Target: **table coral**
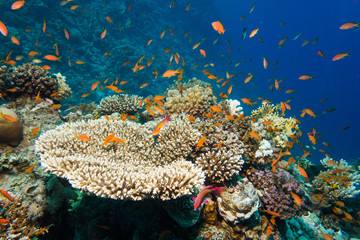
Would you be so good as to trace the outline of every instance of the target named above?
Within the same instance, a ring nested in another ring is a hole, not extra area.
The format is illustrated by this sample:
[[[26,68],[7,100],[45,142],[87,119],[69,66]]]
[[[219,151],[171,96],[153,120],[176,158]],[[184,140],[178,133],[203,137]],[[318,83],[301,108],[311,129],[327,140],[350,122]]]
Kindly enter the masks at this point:
[[[140,200],[146,198],[158,198],[166,200],[190,194],[196,188],[201,188],[204,182],[204,175],[200,167],[184,159],[190,152],[200,138],[200,133],[179,117],[168,123],[157,137],[151,136],[152,130],[143,125],[128,121],[123,121],[118,117],[117,119],[111,118],[109,122],[104,118],[94,120],[63,124],[54,129],[42,134],[36,144],[36,149],[41,158],[41,165],[55,174],[68,179],[72,186],[95,194],[99,196],[117,199],[125,199]],[[104,139],[114,132],[116,137],[123,139],[126,143],[110,143],[103,145]],[[90,141],[82,141],[74,137],[74,133],[78,135],[83,134],[90,137]]]

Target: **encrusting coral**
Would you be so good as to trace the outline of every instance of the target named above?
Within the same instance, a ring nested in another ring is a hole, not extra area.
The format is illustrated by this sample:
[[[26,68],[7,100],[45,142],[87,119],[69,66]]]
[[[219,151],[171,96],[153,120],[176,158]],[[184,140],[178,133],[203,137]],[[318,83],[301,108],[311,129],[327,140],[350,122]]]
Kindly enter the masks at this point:
[[[17,67],[10,67],[4,66],[0,67],[0,95],[3,99],[8,100],[13,100],[27,94],[31,97],[34,97],[38,95],[42,98],[51,98],[57,100],[65,99],[69,95],[72,93],[68,85],[66,84],[65,79],[61,74],[53,75],[39,66],[35,65],[32,63],[26,63],[21,66]]]
[[[142,109],[143,103],[143,98],[139,96],[135,95],[121,94],[120,95],[116,95],[107,97],[101,100],[100,104],[98,105],[97,110],[98,111],[100,115],[110,115],[113,113],[123,113],[130,114],[130,115],[134,114],[141,109]]]
[[[57,175],[68,179],[72,186],[95,194],[99,196],[117,199],[125,199],[140,200],[146,198],[159,198],[165,200],[171,199],[190,194],[196,188],[200,188],[204,182],[204,174],[199,167],[185,159],[200,138],[200,133],[179,117],[175,118],[166,125],[159,135],[155,137],[151,135],[152,131],[144,125],[140,125],[130,121],[123,121],[118,117],[112,117],[109,122],[104,118],[94,120],[63,124],[41,135],[36,143],[36,149],[40,156],[42,166]],[[125,143],[104,142],[105,138],[113,133],[119,138]],[[83,141],[77,138],[75,134],[90,137],[89,141]]]

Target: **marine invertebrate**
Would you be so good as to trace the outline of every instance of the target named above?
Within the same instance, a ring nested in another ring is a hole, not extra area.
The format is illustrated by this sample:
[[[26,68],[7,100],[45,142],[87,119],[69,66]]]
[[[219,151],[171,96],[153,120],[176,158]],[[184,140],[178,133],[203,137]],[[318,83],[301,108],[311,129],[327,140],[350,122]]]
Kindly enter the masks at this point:
[[[227,99],[222,102],[225,103],[225,108],[227,105],[228,111],[229,109],[228,115],[234,116],[234,118],[236,118],[243,114],[243,109],[240,105],[240,102],[238,100],[234,99]],[[223,103],[222,105],[224,105]]]
[[[35,65],[32,63],[26,63],[21,66],[17,67],[10,67],[4,66],[0,67],[0,93],[3,99],[8,100],[13,100],[22,96],[23,95],[29,95],[30,97],[34,97],[38,95],[42,98],[52,98],[58,100],[64,99],[72,93],[69,87],[65,82],[65,78],[61,74],[53,75],[39,66]]]
[[[200,133],[189,125],[180,115],[176,119],[173,115],[174,120],[169,122],[156,137],[151,136],[152,129],[146,125],[142,125],[112,117],[109,122],[104,118],[73,123],[66,123],[41,135],[36,143],[36,149],[40,156],[42,166],[57,175],[68,179],[72,186],[95,194],[99,196],[117,199],[125,199],[140,200],[146,198],[158,198],[167,200],[190,194],[195,188],[199,188],[204,183],[204,175],[201,168],[184,159],[191,152],[193,147],[200,138]],[[115,143],[111,142],[104,144],[104,138],[115,132],[115,137],[122,139],[125,143]],[[89,136],[89,141],[82,141],[74,137],[74,133],[78,135]]]
[[[226,191],[223,191],[221,195],[217,197],[218,208],[219,214],[223,217],[226,222],[232,226],[234,226],[238,224],[242,221],[249,219],[255,212],[257,212],[260,205],[260,200],[258,196],[255,188],[251,182],[245,178],[240,181],[238,181],[235,187],[227,189]]]
[[[23,137],[23,127],[22,123],[19,118],[15,112],[9,109],[4,108],[0,108],[0,141],[3,142],[7,143],[13,146],[14,146],[18,145],[21,141]],[[8,120],[10,116],[14,120]]]
[[[184,112],[193,115],[201,114],[209,110],[209,106],[216,104],[216,97],[212,89],[210,84],[199,80],[194,78],[185,83],[181,84],[177,83],[169,88],[166,92],[166,100],[165,105],[166,111],[171,114]]]
[[[263,202],[265,210],[277,213],[281,219],[287,219],[297,215],[302,215],[306,213],[310,209],[305,203],[306,200],[305,195],[305,191],[302,187],[299,181],[297,181],[294,177],[284,170],[280,169],[277,170],[276,173],[268,169],[260,170],[253,168],[249,170],[248,169],[247,174],[248,178],[254,185],[259,191],[260,200]],[[302,202],[294,204],[296,201],[296,197],[293,196],[298,196]]]
[[[360,185],[360,172],[356,170],[353,166],[349,165],[345,160],[335,161],[332,159],[327,157],[321,160],[321,164],[328,170],[324,171],[321,171],[315,178],[312,182],[313,187],[317,193],[324,195],[322,199],[330,201],[335,201],[342,200],[346,198],[351,198],[355,196],[360,193],[359,187]]]
[[[120,113],[124,113],[132,115],[134,114],[141,109],[142,109],[143,103],[143,98],[139,96],[135,95],[121,94],[120,95],[116,95],[107,97],[101,100],[100,104],[98,105],[97,110],[98,111],[100,115],[110,115],[115,112]]]

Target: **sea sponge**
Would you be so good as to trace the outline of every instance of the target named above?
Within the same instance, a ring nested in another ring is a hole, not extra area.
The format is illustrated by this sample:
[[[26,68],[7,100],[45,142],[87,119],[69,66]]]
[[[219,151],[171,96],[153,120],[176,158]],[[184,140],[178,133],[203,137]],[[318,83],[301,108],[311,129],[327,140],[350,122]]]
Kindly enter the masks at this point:
[[[120,95],[116,95],[107,97],[101,100],[100,104],[97,108],[98,113],[101,115],[110,115],[113,113],[124,113],[132,115],[134,114],[141,109],[142,109],[143,103],[143,98],[139,96],[135,95],[121,94]]]
[[[35,65],[32,63],[26,63],[21,66],[17,67],[10,67],[4,66],[0,67],[0,94],[4,100],[13,100],[20,97],[24,95],[28,95],[31,97],[35,97],[40,91],[40,98],[52,98],[57,100],[64,99],[72,93],[69,87],[65,82],[65,78],[58,74],[56,75],[51,75],[50,73],[39,66]],[[57,93],[55,96],[52,94]]]
[[[194,78],[185,83],[181,84],[177,83],[169,88],[166,93],[166,98],[165,107],[167,112],[171,114],[184,112],[192,115],[196,115],[201,114],[210,109],[208,108],[216,103],[216,97],[212,89],[210,84]],[[179,92],[179,88],[184,89]]]
[[[0,108],[0,112],[5,115],[7,115],[15,119],[16,121],[17,122],[12,122],[8,120],[1,116],[0,117],[0,142],[4,142],[10,144],[8,145],[14,146],[18,145],[21,141],[23,136],[23,127],[22,123],[19,118],[15,112],[9,109],[4,108]]]
[[[39,154],[41,159],[41,165],[54,174],[68,179],[72,186],[95,194],[98,196],[116,199],[125,199],[140,200],[146,198],[159,198],[163,200],[175,199],[181,196],[191,194],[195,188],[201,188],[204,182],[204,174],[199,167],[185,159],[200,138],[200,133],[181,118],[173,117],[156,137],[152,136],[152,128],[129,121],[122,121],[119,116],[112,115],[109,122],[103,117],[99,119],[72,123],[65,123],[52,130],[42,133],[36,143],[36,150]],[[114,132],[116,137],[125,141],[125,143],[111,143],[103,144],[105,138]],[[73,134],[90,136],[91,141],[81,141]]]

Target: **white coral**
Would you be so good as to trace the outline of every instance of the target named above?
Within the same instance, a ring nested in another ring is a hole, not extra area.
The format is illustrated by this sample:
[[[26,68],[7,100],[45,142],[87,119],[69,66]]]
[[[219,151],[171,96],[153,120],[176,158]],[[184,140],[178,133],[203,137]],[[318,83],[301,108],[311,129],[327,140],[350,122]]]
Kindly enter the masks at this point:
[[[227,103],[229,107],[230,114],[228,114],[234,116],[238,116],[242,114],[243,114],[243,109],[240,105],[240,102],[237,100],[233,99],[229,99],[224,101],[228,102]]]
[[[273,152],[270,142],[265,139],[262,139],[260,143],[259,149],[255,152],[255,158],[265,157],[273,154]]]

